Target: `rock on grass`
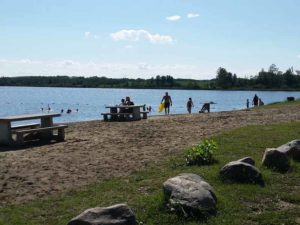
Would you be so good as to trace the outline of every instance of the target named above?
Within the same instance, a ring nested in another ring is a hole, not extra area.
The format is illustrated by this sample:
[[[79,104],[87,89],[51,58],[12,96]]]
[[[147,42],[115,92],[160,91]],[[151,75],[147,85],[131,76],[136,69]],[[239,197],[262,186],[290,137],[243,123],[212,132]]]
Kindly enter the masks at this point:
[[[125,204],[118,204],[108,207],[104,208],[102,207],[98,207],[85,210],[85,211],[71,220],[67,225],[136,225],[136,220],[134,215],[130,208]]]
[[[164,192],[168,207],[177,211],[177,212],[186,216],[201,216],[206,215],[210,213],[214,213],[216,211],[216,207],[217,199],[213,191],[212,187],[199,176],[195,174],[188,173],[184,173],[172,178],[171,178],[164,182],[163,186]]]

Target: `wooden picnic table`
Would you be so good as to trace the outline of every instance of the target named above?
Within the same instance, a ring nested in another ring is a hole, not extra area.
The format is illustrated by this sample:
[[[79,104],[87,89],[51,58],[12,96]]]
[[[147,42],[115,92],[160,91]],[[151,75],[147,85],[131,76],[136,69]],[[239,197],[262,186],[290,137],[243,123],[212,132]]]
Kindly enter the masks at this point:
[[[53,117],[58,117],[62,115],[58,113],[49,113],[45,114],[35,114],[19,115],[3,117],[0,117],[0,144],[2,144],[9,145],[14,143],[15,142],[12,137],[12,133],[13,134],[15,129],[28,128],[26,129],[28,130],[18,131],[14,132],[18,134],[22,139],[23,137],[23,133],[31,133],[31,131],[33,131],[37,132],[41,131],[41,138],[44,139],[51,139],[53,136],[53,130],[57,128],[58,129],[62,129],[66,127],[66,125],[54,126],[53,125]],[[35,119],[39,119],[40,123],[38,124],[22,125],[14,127],[12,126],[12,122],[19,121],[33,120]]]
[[[111,120],[116,120],[121,116],[133,115],[132,116],[131,120],[138,120],[142,119],[141,114],[143,114],[143,118],[147,119],[147,113],[149,112],[144,111],[145,107],[145,105],[114,105],[112,106],[105,106],[105,108],[109,108],[110,109],[110,113],[102,113],[103,117],[104,115],[104,120],[107,120],[107,115],[109,115],[111,116]],[[144,110],[142,111],[141,112],[141,107]]]

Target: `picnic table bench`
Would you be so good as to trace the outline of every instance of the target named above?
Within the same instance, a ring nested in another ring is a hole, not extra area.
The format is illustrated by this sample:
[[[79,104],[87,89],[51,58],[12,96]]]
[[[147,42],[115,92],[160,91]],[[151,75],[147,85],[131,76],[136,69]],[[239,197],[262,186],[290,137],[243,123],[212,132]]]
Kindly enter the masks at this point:
[[[114,106],[107,106],[104,108],[109,108],[110,110],[110,112],[105,113],[101,113],[101,114],[103,117],[104,121],[127,121],[134,120],[147,119],[147,114],[150,112],[146,111],[141,111],[140,108],[145,108],[145,105],[133,105],[127,106],[121,105],[118,105]],[[109,117],[110,115],[110,119]]]
[[[40,137],[38,138],[48,140],[54,139],[58,141],[64,141],[65,135],[64,129],[68,127],[67,125],[55,125],[57,126],[46,127],[42,127],[24,130],[16,130],[11,132],[14,134],[16,134],[16,142],[19,146],[20,145],[24,144],[24,135],[26,134],[30,134],[39,133],[39,136],[36,137]],[[57,135],[49,136],[47,133],[47,132],[56,130],[58,131]]]
[[[46,140],[52,140],[63,141],[65,136],[64,130],[68,125],[53,125],[53,117],[57,117],[61,114],[53,113],[49,113],[47,114],[42,114],[20,115],[16,116],[0,117],[0,144],[9,145],[16,145],[14,144],[20,145],[24,144],[24,140],[31,140],[35,139]],[[12,126],[12,122],[19,121],[32,120],[34,119],[40,119],[40,123],[34,123]],[[56,136],[53,131],[57,131]],[[16,136],[15,141],[13,136]]]

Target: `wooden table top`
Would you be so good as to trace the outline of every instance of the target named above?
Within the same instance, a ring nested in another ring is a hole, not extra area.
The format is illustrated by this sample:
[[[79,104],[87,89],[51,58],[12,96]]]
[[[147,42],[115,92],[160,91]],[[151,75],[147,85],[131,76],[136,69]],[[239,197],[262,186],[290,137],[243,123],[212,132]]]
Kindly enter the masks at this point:
[[[0,121],[19,121],[24,120],[37,119],[53,117],[58,117],[62,115],[59,113],[48,113],[46,114],[33,114],[17,115],[4,117],[0,117]]]

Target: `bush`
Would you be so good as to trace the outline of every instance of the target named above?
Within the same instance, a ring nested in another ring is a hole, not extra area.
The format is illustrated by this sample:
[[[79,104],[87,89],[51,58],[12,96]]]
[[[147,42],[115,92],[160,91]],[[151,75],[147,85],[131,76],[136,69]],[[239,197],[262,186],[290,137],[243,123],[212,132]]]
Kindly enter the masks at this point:
[[[215,141],[211,140],[205,140],[194,146],[192,147],[187,150],[185,154],[186,161],[188,165],[198,165],[209,164],[213,162],[214,161],[213,156],[214,153],[217,148],[217,144]]]

